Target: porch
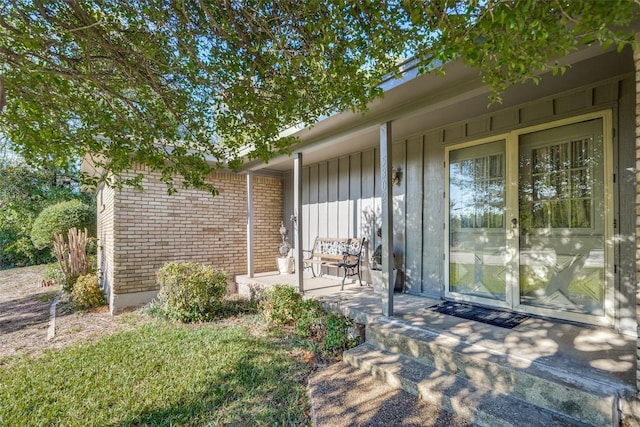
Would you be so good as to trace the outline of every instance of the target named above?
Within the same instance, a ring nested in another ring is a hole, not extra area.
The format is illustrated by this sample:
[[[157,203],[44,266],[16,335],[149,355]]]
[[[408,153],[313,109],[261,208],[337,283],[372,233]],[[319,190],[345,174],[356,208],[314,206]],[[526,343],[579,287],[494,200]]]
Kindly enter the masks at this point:
[[[408,294],[394,294],[394,317],[382,316],[381,295],[374,292],[372,287],[347,284],[344,291],[340,291],[340,281],[324,278],[304,278],[305,296],[322,300],[329,309],[340,312],[366,326],[367,345],[345,352],[345,360],[398,387],[409,389],[422,396],[436,389],[442,392],[442,383],[451,384],[463,377],[465,389],[455,389],[458,397],[474,393],[479,387],[486,390],[477,401],[494,402],[497,394],[508,399],[524,399],[517,404],[548,407],[551,400],[551,411],[573,417],[586,411],[584,407],[604,407],[601,412],[613,411],[612,420],[616,420],[618,410],[624,409],[625,401],[635,395],[636,337],[619,334],[611,329],[531,316],[512,330],[438,313],[429,308],[442,301]],[[280,283],[294,286],[294,276],[264,273],[249,280],[265,287]],[[407,386],[407,379],[398,376],[426,357],[433,366],[417,364],[419,382]],[[601,413],[582,421],[589,425],[609,425]],[[472,417],[480,424],[494,425],[495,420],[482,422],[473,408]],[[449,402],[452,397],[437,396],[438,403]],[[545,395],[535,397],[533,403],[528,400],[530,394]],[[453,412],[462,415],[455,402]],[[248,280],[246,276],[237,281]]]

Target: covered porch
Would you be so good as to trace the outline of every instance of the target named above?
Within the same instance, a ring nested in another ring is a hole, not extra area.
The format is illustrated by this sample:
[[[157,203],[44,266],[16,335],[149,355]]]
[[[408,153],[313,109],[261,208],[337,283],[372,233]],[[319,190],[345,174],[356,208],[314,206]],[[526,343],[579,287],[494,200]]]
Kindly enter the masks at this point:
[[[446,78],[414,76],[408,68],[404,79],[385,88],[385,98],[374,102],[366,115],[344,113],[325,119],[312,127],[292,130],[302,139],[291,157],[276,158],[267,165],[250,165],[247,169],[247,186],[250,196],[252,171],[266,168],[283,176],[283,221],[292,232],[297,273],[289,279],[304,295],[322,299],[330,307],[365,325],[367,342],[362,350],[344,358],[380,377],[389,378],[426,396],[459,382],[458,399],[468,390],[483,389],[479,402],[488,407],[495,404],[492,398],[505,397],[504,406],[527,404],[570,417],[566,425],[617,425],[625,401],[637,392],[637,318],[636,189],[635,74],[631,49],[619,54],[586,48],[567,58],[573,69],[560,78],[545,75],[543,83],[509,88],[501,105],[486,106],[487,92],[477,75],[460,64],[449,64]],[[351,285],[341,293],[338,282],[325,284],[303,276],[304,252],[318,236],[365,238],[364,271],[381,271],[383,292]],[[432,307],[448,300],[529,316],[527,320],[510,330],[433,311]],[[429,366],[414,367],[425,387],[399,376],[413,369],[415,359],[425,359]],[[393,272],[398,272],[403,293],[394,293]],[[598,408],[592,416],[582,417],[582,406]],[[254,274],[250,262],[247,270],[254,280],[267,280]],[[248,242],[254,233],[249,217]],[[490,417],[483,425],[498,425]],[[584,186],[577,176],[589,177]]]
[[[508,329],[440,313],[430,309],[443,301],[436,299],[402,293],[394,294],[394,314],[392,318],[383,316],[380,300],[381,296],[371,287],[347,282],[344,291],[340,291],[340,280],[324,277],[305,277],[305,297],[317,299],[323,302],[327,308],[344,314],[357,322],[365,325],[365,331],[368,324],[380,321],[399,324],[410,329],[434,333],[443,345],[452,346],[470,345],[475,357],[486,358],[502,354],[522,368],[534,366],[553,371],[564,372],[569,382],[573,378],[581,381],[586,379],[595,383],[615,388],[628,396],[635,394],[635,382],[636,362],[635,358],[636,338],[618,333],[610,328],[584,325],[532,316],[512,329]],[[268,288],[278,284],[295,286],[295,275],[281,275],[276,272],[254,274],[253,278],[238,275],[236,279],[239,285],[253,284]]]

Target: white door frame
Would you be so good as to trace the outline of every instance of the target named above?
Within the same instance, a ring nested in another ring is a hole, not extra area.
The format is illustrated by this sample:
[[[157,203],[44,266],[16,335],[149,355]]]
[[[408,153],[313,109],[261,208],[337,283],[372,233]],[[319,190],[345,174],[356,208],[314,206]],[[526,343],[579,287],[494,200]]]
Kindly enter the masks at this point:
[[[510,132],[445,147],[444,179],[445,185],[445,254],[444,261],[445,283],[445,297],[453,299],[512,309],[517,311],[591,324],[613,327],[615,318],[615,306],[614,247],[613,162],[613,114],[611,110],[603,110],[514,130]],[[511,227],[511,218],[519,218],[519,205],[518,160],[519,140],[521,135],[586,121],[594,119],[602,119],[603,131],[604,204],[605,208],[604,217],[604,258],[605,273],[604,316],[600,316],[534,307],[520,303],[519,273],[520,256],[519,249],[519,231]],[[501,140],[505,140],[506,184],[505,229],[507,246],[506,281],[506,301],[498,301],[461,294],[449,291],[450,277],[450,208],[449,181],[450,169],[449,160],[451,151]]]

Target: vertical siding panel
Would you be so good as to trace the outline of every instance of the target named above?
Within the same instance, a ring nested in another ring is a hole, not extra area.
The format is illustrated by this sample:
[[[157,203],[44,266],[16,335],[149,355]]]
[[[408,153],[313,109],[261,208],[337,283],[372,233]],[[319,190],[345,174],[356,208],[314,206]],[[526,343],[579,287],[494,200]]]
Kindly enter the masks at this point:
[[[382,223],[380,215],[381,213],[381,193],[380,178],[381,174],[380,163],[380,155],[379,148],[374,149],[373,162],[374,167],[373,180],[374,187],[373,208],[373,226],[372,230],[374,237],[374,248],[380,244],[380,237],[378,237],[376,233],[378,228],[381,227]]]
[[[440,143],[425,137],[424,150],[424,188],[423,246],[430,249],[423,252],[422,294],[439,298],[443,294],[444,278],[443,268],[444,240],[443,218],[444,212],[444,203],[443,192],[445,171],[443,167],[444,157],[444,151]]]
[[[349,180],[350,210],[349,235],[356,237],[363,237],[362,228],[362,195],[361,188],[362,184],[361,169],[361,158],[362,154],[358,153],[350,156]]]
[[[327,163],[322,163],[318,165],[318,224],[317,235],[324,236],[328,236],[328,179],[327,175],[328,171],[328,167]]]
[[[407,291],[418,295],[421,291],[422,273],[422,250],[423,238],[422,234],[423,226],[423,184],[424,180],[423,171],[423,149],[422,138],[414,138],[407,143],[407,164],[405,177],[407,190],[406,195],[406,241],[405,264],[405,274]]]
[[[309,244],[307,248],[311,249],[311,246],[315,238],[319,232],[319,214],[320,210],[319,191],[319,167],[317,164],[310,167],[309,212],[308,232]]]
[[[375,248],[377,239],[376,232],[377,229],[374,198],[375,197],[374,178],[375,169],[374,150],[370,150],[362,153],[361,172],[362,181],[361,208],[360,220],[362,237],[364,237],[370,242],[369,247],[372,252]]]
[[[327,236],[334,237],[338,237],[338,224],[339,220],[338,205],[338,181],[339,179],[338,160],[333,160],[328,163],[327,188],[328,197],[327,202],[328,211],[327,212]]]
[[[617,164],[617,177],[616,184],[618,188],[614,193],[614,199],[619,201],[614,208],[615,216],[619,218],[619,229],[614,231],[621,236],[632,236],[635,232],[637,214],[633,215],[635,208],[635,202],[634,198],[636,181],[635,176],[636,172],[635,159],[636,155],[634,126],[635,114],[635,81],[631,78],[626,78],[620,84],[620,102],[619,117],[616,135],[614,139],[614,171]],[[621,301],[635,301],[636,278],[635,271],[636,253],[634,245],[623,239],[616,239],[618,242],[617,246],[620,271],[620,306],[615,308],[619,311],[619,327],[623,330],[636,331],[636,320],[635,305],[623,303]]]
[[[338,237],[345,238],[350,236],[349,231],[352,213],[350,209],[349,195],[350,185],[349,157],[341,157],[338,162]]]
[[[283,176],[283,221],[284,225],[288,228],[289,232],[289,242],[293,244],[293,225],[294,225],[291,221],[291,216],[294,210],[293,201],[293,190],[294,186],[293,179],[293,170],[286,172]],[[303,182],[303,193],[304,191],[304,180]]]
[[[303,178],[302,205],[302,213],[301,211],[303,227],[300,231],[302,233],[303,243],[303,249],[309,248],[309,228],[311,224],[310,219],[310,209],[311,211],[310,202],[310,166],[303,166]]]
[[[399,185],[391,183],[393,198],[393,230],[394,240],[393,244],[395,260],[395,266],[398,270],[398,277],[396,283],[404,285],[404,270],[406,247],[405,249],[406,240],[405,236],[406,212],[406,141],[393,144],[392,149],[392,161],[393,169],[402,171],[402,176]]]

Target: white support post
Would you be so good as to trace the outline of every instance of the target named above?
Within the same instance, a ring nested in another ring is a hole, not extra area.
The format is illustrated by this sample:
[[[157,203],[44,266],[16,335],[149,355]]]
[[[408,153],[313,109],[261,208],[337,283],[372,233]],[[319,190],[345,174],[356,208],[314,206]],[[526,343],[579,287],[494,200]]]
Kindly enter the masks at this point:
[[[254,278],[254,234],[253,201],[253,172],[249,171],[246,176],[247,192],[247,273],[250,278]]]
[[[394,261],[393,254],[393,212],[391,179],[392,165],[392,131],[391,122],[385,122],[380,127],[380,148],[381,188],[382,242],[382,279],[384,288],[382,294],[382,314],[386,316],[393,316],[393,295],[395,283],[391,283],[393,276]]]
[[[302,178],[303,154],[299,152],[294,154],[294,199],[294,221],[293,225],[294,230],[295,262],[295,282],[300,294],[304,293],[303,276],[304,267],[303,256],[303,244],[302,233],[303,229],[302,206],[302,189],[303,185]]]

